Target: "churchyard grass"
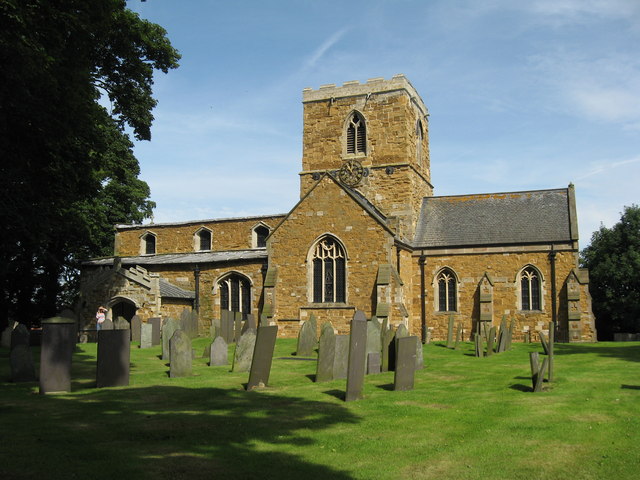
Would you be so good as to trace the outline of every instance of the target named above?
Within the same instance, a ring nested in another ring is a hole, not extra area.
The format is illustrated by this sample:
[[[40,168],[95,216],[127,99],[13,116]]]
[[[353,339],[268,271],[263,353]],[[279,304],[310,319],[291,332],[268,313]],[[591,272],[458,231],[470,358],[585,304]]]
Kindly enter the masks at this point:
[[[365,377],[364,399],[344,403],[345,380],[314,384],[315,362],[295,358],[296,340],[277,340],[269,388],[248,392],[243,389],[249,374],[229,372],[232,356],[227,367],[209,367],[202,355],[207,339],[194,339],[193,376],[169,379],[167,363],[161,359],[161,348],[131,349],[131,374],[129,387],[95,389],[96,344],[80,344],[74,356],[72,393],[39,396],[37,383],[9,384],[8,349],[0,349],[0,478],[141,478],[336,479],[638,479],[640,463],[640,343],[555,344],[555,380],[540,393],[531,392],[529,352],[542,350],[539,344],[514,344],[511,351],[476,359],[472,342],[462,343],[457,351],[436,343],[424,347],[425,369],[416,372],[414,391],[392,392],[393,372]],[[38,348],[33,358],[38,363]]]

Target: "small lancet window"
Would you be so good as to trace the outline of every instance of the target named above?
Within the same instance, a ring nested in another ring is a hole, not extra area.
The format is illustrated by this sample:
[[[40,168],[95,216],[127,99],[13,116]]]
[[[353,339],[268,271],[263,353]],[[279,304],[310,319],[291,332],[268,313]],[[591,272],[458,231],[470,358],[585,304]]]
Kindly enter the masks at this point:
[[[212,236],[211,231],[205,229],[201,229],[197,234],[197,245],[199,251],[207,251],[211,250],[212,244]]]
[[[366,154],[366,129],[364,119],[359,113],[355,112],[350,117],[347,127],[347,154]]]
[[[266,248],[266,240],[270,232],[269,228],[263,225],[260,225],[254,228],[254,248]]]
[[[422,158],[423,150],[422,148],[424,136],[423,133],[423,129],[421,120],[418,120],[416,126],[416,160],[418,165],[422,167]]]
[[[148,232],[143,238],[143,251],[145,255],[152,255],[156,253],[156,236]]]

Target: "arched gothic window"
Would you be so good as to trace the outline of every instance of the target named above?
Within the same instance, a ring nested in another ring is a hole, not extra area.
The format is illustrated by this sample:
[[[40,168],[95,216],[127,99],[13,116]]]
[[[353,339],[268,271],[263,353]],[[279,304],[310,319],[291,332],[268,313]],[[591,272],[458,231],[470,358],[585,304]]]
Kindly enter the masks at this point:
[[[364,118],[357,112],[353,112],[347,124],[347,135],[346,154],[366,154],[366,128]]]
[[[313,283],[313,303],[341,303],[346,301],[346,257],[344,249],[340,243],[335,239],[331,237],[325,237],[318,242],[314,247],[312,259],[313,271],[312,279]]]
[[[211,250],[212,246],[212,235],[211,231],[205,228],[202,228],[197,232],[196,237],[196,245],[198,251],[207,251]]]
[[[521,309],[524,311],[532,311],[541,310],[541,277],[539,272],[532,266],[528,266],[523,269],[520,274],[521,304]]]
[[[437,277],[437,286],[438,290],[437,294],[438,302],[438,311],[443,312],[457,311],[457,282],[454,272],[447,268],[439,273]]]
[[[142,240],[141,245],[142,255],[154,255],[156,252],[156,236],[153,234],[148,232],[140,239]]]
[[[221,310],[240,312],[247,314],[251,314],[251,286],[249,281],[245,276],[233,273],[220,280],[218,284],[220,295],[220,300]]]

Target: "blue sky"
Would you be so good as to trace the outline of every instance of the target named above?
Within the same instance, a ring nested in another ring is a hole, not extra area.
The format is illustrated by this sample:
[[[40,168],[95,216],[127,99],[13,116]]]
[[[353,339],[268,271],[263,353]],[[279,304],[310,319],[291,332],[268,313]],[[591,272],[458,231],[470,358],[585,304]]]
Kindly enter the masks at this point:
[[[182,53],[181,67],[167,74],[157,73],[154,94],[158,100],[151,142],[136,142],[135,152],[155,203],[154,222],[168,222],[288,212],[298,199],[302,148],[302,89],[326,84],[405,74],[429,107],[432,178],[436,195],[446,195],[562,188],[573,182],[576,186],[581,244],[584,248],[601,223],[609,227],[618,221],[624,206],[640,203],[640,0],[489,0],[215,1],[129,0],[127,5],[144,18],[164,26],[173,45]]]

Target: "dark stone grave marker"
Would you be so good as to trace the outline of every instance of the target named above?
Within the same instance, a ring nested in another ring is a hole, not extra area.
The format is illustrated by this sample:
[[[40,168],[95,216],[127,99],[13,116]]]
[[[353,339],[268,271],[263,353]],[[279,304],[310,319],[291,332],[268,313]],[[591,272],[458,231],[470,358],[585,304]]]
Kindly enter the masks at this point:
[[[306,321],[299,330],[296,354],[298,356],[313,356],[318,341],[316,331],[317,325],[314,317],[312,316],[310,320]]]
[[[18,344],[11,350],[10,355],[11,381],[16,382],[31,382],[36,381],[35,369],[33,362],[32,355],[29,345]]]
[[[233,363],[232,367],[232,371],[237,372],[248,372],[250,369],[256,341],[256,331],[250,330],[240,337],[240,338],[236,344]]]
[[[141,327],[142,323],[141,319],[138,315],[134,315],[131,320],[131,341],[136,342],[141,342]]]
[[[69,392],[71,387],[71,370],[72,356],[75,346],[77,328],[75,320],[59,317],[55,317],[42,321],[42,330],[41,353],[39,383],[39,390],[41,394],[60,392]]]
[[[166,361],[171,361],[171,356],[170,341],[174,334],[179,328],[177,323],[174,319],[170,318],[163,323],[162,329],[162,359]]]
[[[152,346],[161,345],[161,329],[162,319],[159,317],[154,317],[150,318],[148,323],[152,325],[151,342]]]
[[[346,390],[345,401],[353,401],[361,398],[363,394],[364,378],[366,362],[367,321],[363,312],[357,310],[351,322],[349,349],[349,355]]]
[[[173,378],[190,376],[192,372],[192,366],[193,354],[191,340],[187,334],[178,328],[173,334],[170,340],[170,377]]]
[[[28,347],[30,343],[30,332],[24,324],[17,324],[11,333],[11,337],[10,348],[11,351],[19,345],[24,345]]]
[[[278,327],[275,325],[273,326],[262,326],[258,328],[254,350],[251,364],[249,380],[247,386],[247,390],[267,386],[270,374]]]
[[[242,313],[240,312],[234,312],[233,315],[233,320],[234,324],[233,328],[234,334],[234,342],[238,342],[242,335]]]
[[[335,355],[333,367],[333,379],[346,379],[348,370],[349,348],[349,335],[336,335],[335,340]]]
[[[395,332],[391,329],[385,329],[383,326],[383,331],[381,332],[382,338],[381,349],[382,353],[381,364],[381,371],[384,372],[392,370],[395,363],[390,361],[390,354],[396,351],[393,345],[393,341],[395,337]]]
[[[149,323],[141,323],[140,328],[140,348],[151,348],[153,345],[153,325]]]
[[[319,342],[317,367],[315,381],[318,382],[323,382],[333,380],[333,375],[334,363],[336,354],[335,350],[336,344],[336,337],[333,328],[329,322],[328,322],[323,325]]]
[[[218,335],[213,341],[211,345],[210,358],[210,366],[222,366],[228,364],[228,345],[224,338]]]
[[[251,329],[252,330],[257,330],[257,326],[255,321],[255,317],[251,314],[246,314],[246,319],[243,325],[241,332],[241,334],[244,334],[247,330]]]
[[[130,341],[128,329],[117,329],[105,331],[102,330],[98,332],[96,385],[99,388],[107,387],[128,386],[129,382],[130,360]]]
[[[367,354],[367,374],[377,374],[381,373],[381,356],[380,352],[371,352]]]
[[[0,345],[4,348],[10,348],[11,344],[11,338],[12,330],[13,330],[12,326],[7,326],[2,332],[1,340],[0,341]]]
[[[416,343],[418,343],[418,338],[414,336],[402,337],[397,339],[397,356],[395,373],[394,378],[394,390],[412,390],[414,386],[414,382],[416,359]]]
[[[123,317],[118,316],[114,323],[114,329],[117,330],[130,330],[130,325],[128,321]],[[130,331],[129,334],[130,336]]]

